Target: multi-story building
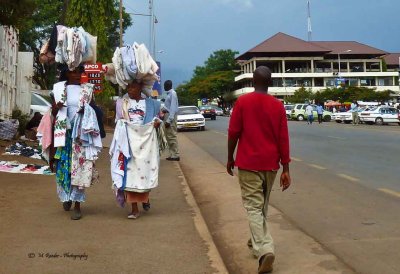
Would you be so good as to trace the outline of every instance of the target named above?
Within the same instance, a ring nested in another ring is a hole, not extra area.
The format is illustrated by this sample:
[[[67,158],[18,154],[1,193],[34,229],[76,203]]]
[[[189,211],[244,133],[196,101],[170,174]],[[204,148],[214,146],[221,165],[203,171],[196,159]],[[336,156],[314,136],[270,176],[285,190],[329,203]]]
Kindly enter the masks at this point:
[[[400,54],[391,53],[354,41],[316,41],[308,42],[283,33],[278,33],[238,57],[237,60],[241,68],[240,74],[235,78],[236,89],[233,93],[235,97],[254,90],[252,86],[252,74],[255,68],[262,65],[268,66],[272,70],[273,85],[269,88],[269,93],[279,98],[292,95],[301,87],[309,88],[314,92],[328,88],[332,88],[342,83],[348,86],[356,86],[374,88],[378,91],[391,90],[399,94],[399,60]]]

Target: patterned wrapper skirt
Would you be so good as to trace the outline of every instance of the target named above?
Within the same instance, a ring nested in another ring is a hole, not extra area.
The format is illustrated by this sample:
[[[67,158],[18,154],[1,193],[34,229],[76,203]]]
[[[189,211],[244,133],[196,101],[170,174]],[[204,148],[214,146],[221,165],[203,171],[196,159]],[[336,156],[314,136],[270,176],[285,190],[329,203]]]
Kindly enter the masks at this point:
[[[58,147],[54,158],[57,159],[56,169],[56,173],[57,193],[61,202],[73,201],[74,202],[83,202],[86,200],[85,189],[80,187],[71,185],[72,147],[72,130],[67,130],[65,146],[63,147]]]

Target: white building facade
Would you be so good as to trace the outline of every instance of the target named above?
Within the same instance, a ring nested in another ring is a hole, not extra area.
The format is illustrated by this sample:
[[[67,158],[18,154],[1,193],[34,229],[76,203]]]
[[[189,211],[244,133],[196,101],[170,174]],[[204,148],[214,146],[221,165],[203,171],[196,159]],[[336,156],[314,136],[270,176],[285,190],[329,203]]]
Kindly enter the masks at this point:
[[[309,88],[314,92],[328,88],[334,88],[340,81],[346,86],[352,86],[373,88],[379,91],[390,90],[400,94],[398,64],[393,63],[396,58],[392,53],[391,58],[385,58],[389,53],[354,41],[334,42],[308,42],[282,33],[278,33],[237,58],[241,68],[240,74],[235,78],[236,90],[232,93],[236,97],[254,90],[252,82],[253,72],[258,66],[268,66],[272,72],[273,83],[269,90],[270,94],[282,99],[286,96],[293,95],[295,91],[301,87]]]

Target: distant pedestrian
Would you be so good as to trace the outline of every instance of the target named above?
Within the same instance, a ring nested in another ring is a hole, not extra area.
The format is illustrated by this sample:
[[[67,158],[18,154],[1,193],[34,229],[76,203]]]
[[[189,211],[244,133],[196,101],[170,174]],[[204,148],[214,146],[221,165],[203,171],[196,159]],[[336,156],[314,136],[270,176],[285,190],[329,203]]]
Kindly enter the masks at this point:
[[[238,167],[238,174],[244,208],[246,209],[250,225],[251,237],[248,243],[259,262],[258,273],[267,273],[272,271],[275,257],[273,240],[267,225],[267,213],[270,194],[277,172],[280,167],[279,163],[283,164],[283,171],[280,177],[280,185],[284,191],[290,186],[291,182],[289,170],[289,143],[288,126],[284,106],[279,100],[268,94],[268,87],[272,82],[270,69],[264,66],[260,66],[253,72],[253,79],[255,91],[241,96],[236,103],[229,124],[227,173],[233,176],[234,165]],[[235,161],[234,152],[238,143],[238,147]]]
[[[316,109],[317,111],[318,119],[318,123],[321,124],[323,120],[323,108],[321,104],[319,102]]]
[[[178,108],[179,104],[177,95],[175,91],[172,87],[172,80],[168,80],[164,82],[164,89],[167,93],[167,95],[164,106],[162,110],[164,114],[165,135],[168,143],[169,151],[169,157],[166,158],[166,160],[173,161],[179,161],[180,157],[177,138],[177,120]]]
[[[313,118],[314,120],[313,113],[313,108],[309,102],[305,110],[305,114],[307,117],[307,122],[310,126],[313,122]]]
[[[357,101],[354,100],[350,107],[350,110],[352,114],[352,124],[354,125],[358,124],[358,105]]]
[[[336,107],[333,107],[332,112],[334,113],[338,112],[337,111]]]

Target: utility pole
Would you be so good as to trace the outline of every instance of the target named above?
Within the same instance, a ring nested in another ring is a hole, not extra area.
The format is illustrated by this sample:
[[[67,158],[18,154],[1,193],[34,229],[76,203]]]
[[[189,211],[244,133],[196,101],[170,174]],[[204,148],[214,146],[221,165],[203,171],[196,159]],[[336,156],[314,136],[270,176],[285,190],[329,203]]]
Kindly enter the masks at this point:
[[[122,18],[123,12],[123,5],[122,0],[120,0],[119,3],[119,27],[120,31],[119,36],[119,47],[123,47],[123,16]],[[122,89],[119,85],[118,90],[118,96],[121,97],[122,97]]]
[[[308,41],[312,41],[312,30],[311,15],[310,4],[310,0],[307,1],[307,5],[308,21]]]
[[[120,0],[119,5],[119,20],[120,38],[119,36],[120,41],[119,46],[122,47],[123,45],[123,5],[122,0]]]

